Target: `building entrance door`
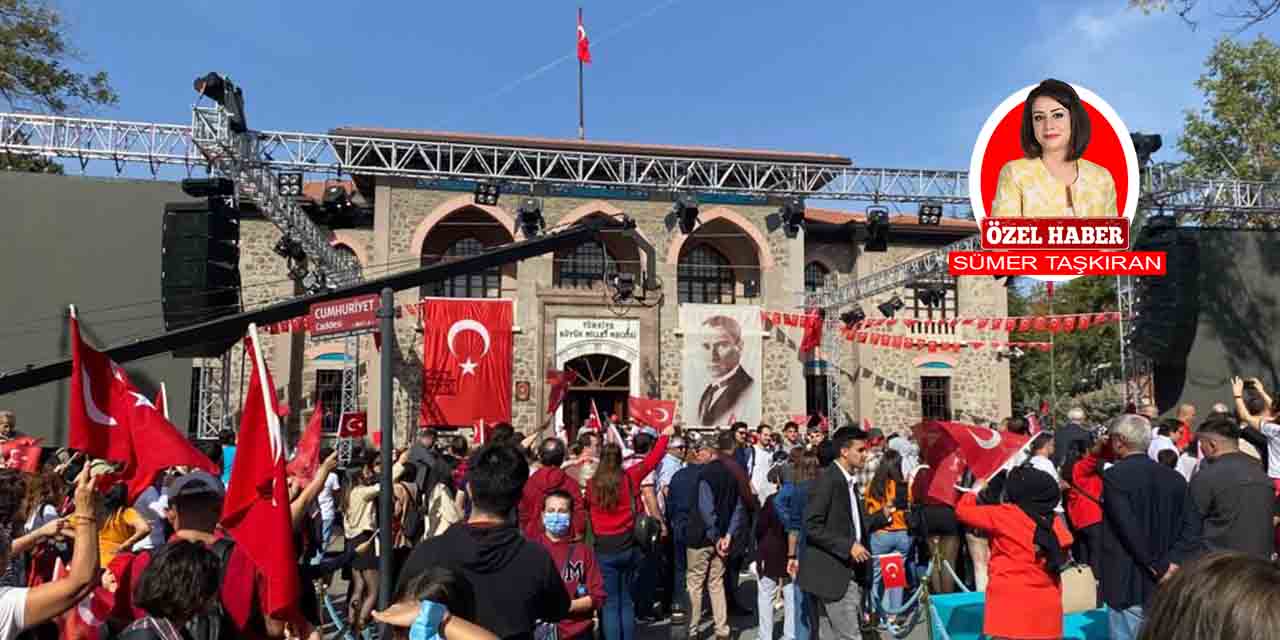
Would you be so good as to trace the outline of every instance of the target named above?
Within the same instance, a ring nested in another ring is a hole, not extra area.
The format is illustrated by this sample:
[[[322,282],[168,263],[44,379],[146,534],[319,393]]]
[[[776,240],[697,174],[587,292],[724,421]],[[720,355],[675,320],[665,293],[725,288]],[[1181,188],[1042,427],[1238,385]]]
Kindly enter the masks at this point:
[[[603,418],[607,419],[609,415],[617,415],[621,421],[627,419],[628,397],[630,392],[631,366],[626,360],[605,354],[589,354],[566,361],[565,369],[574,371],[577,375],[577,380],[564,400],[564,421],[572,427],[571,432],[575,433],[590,417],[592,404],[596,405]]]

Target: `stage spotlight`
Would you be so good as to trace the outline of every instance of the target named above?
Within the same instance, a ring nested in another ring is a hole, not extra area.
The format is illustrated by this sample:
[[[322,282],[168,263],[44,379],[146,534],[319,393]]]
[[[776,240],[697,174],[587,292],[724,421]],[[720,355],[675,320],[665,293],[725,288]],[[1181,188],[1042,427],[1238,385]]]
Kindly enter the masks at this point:
[[[864,246],[865,252],[886,252],[889,241],[889,212],[887,208],[873,205],[866,209],[866,222],[867,234]]]
[[[1158,134],[1131,133],[1131,138],[1140,166],[1145,166],[1149,164],[1152,155],[1162,147],[1162,137]]]
[[[224,107],[228,114],[228,126],[235,133],[245,133],[247,129],[247,122],[245,117],[243,93],[232,81],[215,72],[211,72],[195,79],[193,83],[193,87],[197,93],[208,97]]]
[[[672,213],[676,215],[678,219],[680,228],[683,233],[688,234],[692,233],[696,227],[699,210],[698,200],[694,194],[678,194],[675,198],[672,208]]]
[[[498,204],[501,189],[499,184],[493,183],[480,182],[476,184],[474,191],[474,203],[478,205],[490,206],[494,206]]]
[[[232,196],[235,192],[235,186],[233,180],[223,177],[215,177],[213,178],[183,179],[181,183],[181,190],[189,196],[200,198],[221,197]]]
[[[635,275],[627,272],[619,272],[612,274],[609,279],[610,286],[615,290],[614,301],[622,301],[631,299],[634,295],[635,287]]]
[[[779,212],[781,218],[784,226],[784,232],[790,237],[794,237],[800,229],[804,227],[805,219],[805,207],[803,199],[795,198],[785,202]]]
[[[305,259],[306,255],[300,242],[289,235],[284,235],[278,241],[274,247],[274,252],[281,257],[286,259],[298,261]]]
[[[347,190],[341,185],[335,184],[327,187],[324,192],[322,200],[324,206],[328,208],[339,210],[352,206]]]
[[[848,329],[851,329],[866,319],[866,314],[861,307],[858,307],[844,312],[840,315],[840,319]]]
[[[920,290],[917,295],[921,303],[928,307],[942,307],[945,300],[946,294],[944,290],[931,287],[927,287]]]
[[[296,198],[302,196],[303,182],[303,174],[300,172],[286,172],[277,174],[276,178],[277,190],[280,196],[290,198]]]
[[[876,306],[885,318],[892,318],[898,310],[902,309],[905,305],[901,298],[896,294],[888,301]]]
[[[943,213],[942,205],[938,203],[930,203],[926,202],[919,205],[918,214],[918,225],[935,226],[940,224]]]
[[[527,197],[522,200],[517,210],[516,222],[527,239],[539,235],[545,226],[545,222],[542,210],[542,201],[537,198]]]

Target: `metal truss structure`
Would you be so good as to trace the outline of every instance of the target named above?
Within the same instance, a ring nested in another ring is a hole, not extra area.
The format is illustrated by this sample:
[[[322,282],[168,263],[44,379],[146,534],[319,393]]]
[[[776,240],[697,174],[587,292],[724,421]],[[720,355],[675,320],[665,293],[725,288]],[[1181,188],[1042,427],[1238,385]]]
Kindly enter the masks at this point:
[[[359,411],[359,336],[352,335],[344,338],[344,362],[341,381],[341,402],[339,420],[339,425],[346,414]],[[337,450],[340,467],[346,468],[350,466],[355,446],[355,438],[338,437],[336,452]]]
[[[228,351],[218,358],[206,358],[202,360],[199,371],[199,380],[198,389],[193,390],[197,395],[197,413],[196,436],[197,440],[217,440],[229,420],[230,395],[231,353]]]

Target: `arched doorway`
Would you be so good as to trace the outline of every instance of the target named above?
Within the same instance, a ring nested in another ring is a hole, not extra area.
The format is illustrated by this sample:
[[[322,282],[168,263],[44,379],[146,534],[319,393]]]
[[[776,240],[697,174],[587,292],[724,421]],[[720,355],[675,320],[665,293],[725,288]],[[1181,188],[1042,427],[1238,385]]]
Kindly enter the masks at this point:
[[[591,409],[593,402],[604,417],[614,413],[622,419],[627,418],[627,399],[631,390],[631,362],[606,354],[588,354],[568,360],[565,365],[565,369],[574,371],[577,375],[577,381],[565,398],[563,420],[576,428],[584,424],[591,414]]]

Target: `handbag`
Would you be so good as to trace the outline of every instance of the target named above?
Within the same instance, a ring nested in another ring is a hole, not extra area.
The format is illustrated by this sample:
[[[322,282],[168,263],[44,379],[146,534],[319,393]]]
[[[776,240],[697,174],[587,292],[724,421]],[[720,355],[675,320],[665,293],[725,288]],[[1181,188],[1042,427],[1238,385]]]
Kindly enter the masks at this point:
[[[661,525],[658,520],[637,508],[637,503],[639,499],[639,493],[635,488],[631,477],[624,472],[624,476],[627,480],[631,496],[630,508],[633,519],[633,539],[645,554],[652,554],[658,547],[661,536]]]
[[[1076,563],[1068,566],[1060,572],[1060,578],[1062,594],[1062,605],[1064,615],[1092,610],[1097,608],[1097,584],[1092,570],[1088,565]]]

